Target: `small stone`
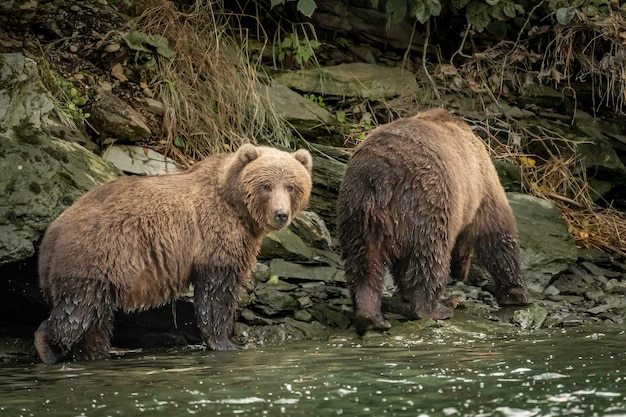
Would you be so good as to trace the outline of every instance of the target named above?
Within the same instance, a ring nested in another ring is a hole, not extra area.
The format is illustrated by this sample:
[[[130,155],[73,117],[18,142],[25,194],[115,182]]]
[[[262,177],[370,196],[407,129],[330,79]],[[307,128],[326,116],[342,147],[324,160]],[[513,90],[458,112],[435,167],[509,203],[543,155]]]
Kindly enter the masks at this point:
[[[584,294],[585,298],[588,300],[596,301],[604,297],[605,295],[604,291],[600,290],[592,290],[594,291],[589,291]]]
[[[297,299],[297,302],[298,308],[303,309],[305,309],[311,307],[313,304],[312,300],[307,296],[305,296]]]
[[[108,53],[114,53],[120,50],[121,46],[122,45],[115,43],[111,43],[113,44],[108,44],[104,49],[105,52]]]
[[[146,101],[146,110],[147,110],[152,113],[158,115],[164,115],[165,113],[165,108],[164,104],[160,101],[156,100],[152,98],[147,98]]]
[[[150,89],[148,88],[144,88],[142,92],[143,92],[144,96],[151,98],[155,97],[154,96],[154,92]]]
[[[77,12],[81,10],[80,6],[76,5],[72,5],[70,8],[71,11],[73,12]]]
[[[77,45],[73,44],[69,46],[69,48],[70,52],[75,53],[77,53],[79,49]]]
[[[101,87],[103,91],[107,92],[111,92],[113,90],[113,86],[109,83],[105,81],[103,81],[100,83],[100,87]]]
[[[555,285],[550,285],[544,289],[543,294],[547,296],[554,296],[559,294],[560,293],[559,289],[554,286]]]
[[[85,75],[84,74],[78,73],[73,76],[73,79],[77,81],[81,81],[85,79]]]
[[[299,321],[305,322],[309,323],[309,322],[313,321],[313,317],[308,311],[304,310],[297,310],[294,314],[294,318]]]

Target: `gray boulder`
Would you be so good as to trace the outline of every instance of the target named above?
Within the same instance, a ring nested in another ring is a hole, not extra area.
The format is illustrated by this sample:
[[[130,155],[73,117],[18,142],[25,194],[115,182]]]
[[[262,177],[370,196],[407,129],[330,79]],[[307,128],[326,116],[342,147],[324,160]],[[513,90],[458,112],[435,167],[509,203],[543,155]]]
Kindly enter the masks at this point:
[[[536,292],[542,292],[548,285],[553,276],[566,270],[572,262],[576,262],[578,257],[576,244],[568,231],[567,225],[557,208],[550,201],[519,193],[507,193],[508,199],[516,217],[520,238],[522,269],[529,287]]]
[[[48,118],[53,109],[53,104],[39,78],[36,63],[18,53],[0,54],[0,191],[3,196],[0,200],[0,265],[25,259],[35,254],[33,242],[37,241],[50,223],[69,205],[93,186],[117,178],[118,172],[94,154],[76,143],[71,143],[55,137],[47,130]]]

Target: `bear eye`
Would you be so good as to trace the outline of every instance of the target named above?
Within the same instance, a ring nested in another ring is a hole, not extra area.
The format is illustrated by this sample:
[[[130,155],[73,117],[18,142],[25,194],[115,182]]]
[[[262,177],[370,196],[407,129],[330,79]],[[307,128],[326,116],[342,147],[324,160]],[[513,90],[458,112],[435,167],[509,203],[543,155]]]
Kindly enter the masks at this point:
[[[290,193],[294,191],[294,187],[292,185],[288,185],[287,187],[286,185],[286,190]]]
[[[263,190],[267,192],[271,191],[271,186],[268,184],[264,184],[263,186]]]

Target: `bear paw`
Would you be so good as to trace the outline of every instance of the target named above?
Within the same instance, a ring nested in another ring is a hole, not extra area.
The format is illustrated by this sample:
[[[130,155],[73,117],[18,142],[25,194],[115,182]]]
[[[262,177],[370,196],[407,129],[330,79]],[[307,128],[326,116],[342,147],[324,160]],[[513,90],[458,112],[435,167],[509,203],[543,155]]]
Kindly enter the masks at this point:
[[[357,334],[361,336],[365,334],[369,330],[385,331],[389,329],[391,325],[382,315],[381,313],[372,314],[357,310],[355,313],[355,317],[354,321]]]
[[[447,319],[452,317],[454,313],[454,308],[458,304],[458,300],[454,299],[450,300],[444,299],[438,302],[437,302],[435,306],[427,308],[421,307],[415,307],[413,310],[413,314],[414,318],[427,319],[440,320]]]
[[[238,350],[239,346],[230,341],[227,337],[226,339],[214,340],[209,340],[207,343],[210,349],[215,351],[234,350]]]
[[[503,291],[496,294],[496,299],[499,305],[525,305],[533,303],[532,297],[527,289],[519,286],[515,286]]]

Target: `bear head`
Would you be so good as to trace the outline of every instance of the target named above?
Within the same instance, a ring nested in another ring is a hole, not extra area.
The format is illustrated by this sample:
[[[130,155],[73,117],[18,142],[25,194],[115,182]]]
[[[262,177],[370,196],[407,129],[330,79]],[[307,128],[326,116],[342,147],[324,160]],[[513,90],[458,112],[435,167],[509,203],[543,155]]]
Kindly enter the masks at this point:
[[[234,188],[240,191],[239,196],[240,202],[244,204],[250,216],[262,231],[277,230],[287,225],[307,205],[312,186],[311,176],[312,164],[312,158],[309,152],[303,149],[290,153],[267,147],[259,147],[249,144],[244,144],[236,153],[228,170],[230,173],[228,181],[230,190]]]

